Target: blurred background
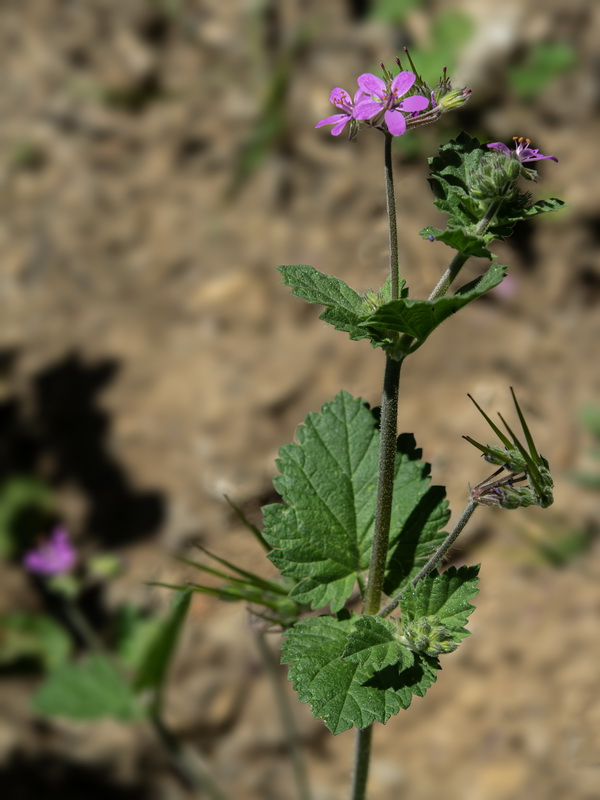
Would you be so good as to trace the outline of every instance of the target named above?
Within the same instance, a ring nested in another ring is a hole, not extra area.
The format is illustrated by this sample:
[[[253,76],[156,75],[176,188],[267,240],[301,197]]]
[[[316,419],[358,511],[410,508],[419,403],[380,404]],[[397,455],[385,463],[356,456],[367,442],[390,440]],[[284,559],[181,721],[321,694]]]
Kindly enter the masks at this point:
[[[387,275],[387,242],[380,134],[365,129],[352,144],[313,126],[332,111],[328,92],[337,85],[353,92],[358,74],[389,64],[408,46],[420,72],[433,85],[446,64],[456,86],[474,90],[466,107],[398,140],[395,155],[402,265],[413,297],[427,296],[452,253],[417,236],[422,226],[441,224],[427,185],[427,158],[462,129],[486,142],[525,136],[560,163],[541,162],[534,197],[563,197],[570,208],[518,228],[510,242],[492,248],[511,269],[503,286],[445,325],[404,368],[399,428],[414,433],[437,483],[446,484],[453,514],[461,513],[469,488],[491,472],[460,435],[487,441],[486,426],[465,394],[514,420],[509,388],[513,385],[556,480],[556,503],[548,512],[481,509],[454,553],[456,563],[483,563],[481,589],[470,637],[451,658],[427,697],[376,730],[369,798],[424,800],[598,800],[600,782],[599,498],[600,375],[597,352],[600,330],[600,114],[600,5],[588,0],[456,0],[229,0],[7,0],[0,5],[0,684],[0,785],[10,800],[44,797],[164,800],[205,796],[185,789],[146,722],[78,721],[39,714],[30,702],[51,666],[83,649],[72,631],[61,644],[39,635],[39,620],[61,621],[48,590],[21,567],[22,551],[55,520],[67,525],[83,563],[110,565],[89,571],[80,600],[97,636],[118,649],[119,619],[150,620],[165,613],[172,595],[147,581],[184,582],[199,576],[171,556],[189,553],[193,541],[264,575],[274,575],[259,546],[224,499],[226,494],[258,525],[261,505],[277,498],[271,484],[278,446],[291,440],[300,421],[343,388],[378,405],[383,358],[365,342],[354,343],[318,320],[319,310],[291,297],[275,269],[278,264],[305,263],[342,278],[359,291],[379,287]],[[285,800],[298,797],[273,696],[246,607],[195,594],[167,686],[165,712],[172,731],[200,751],[216,778],[234,798]],[[346,798],[354,732],[334,737],[293,700],[316,800]],[[474,259],[465,268],[464,283],[483,270]],[[15,638],[16,620],[29,620]]]

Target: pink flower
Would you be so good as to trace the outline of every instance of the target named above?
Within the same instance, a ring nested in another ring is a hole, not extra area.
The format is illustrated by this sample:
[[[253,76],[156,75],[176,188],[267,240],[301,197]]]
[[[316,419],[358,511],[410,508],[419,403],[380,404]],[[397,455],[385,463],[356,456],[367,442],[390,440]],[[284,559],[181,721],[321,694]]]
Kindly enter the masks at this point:
[[[76,562],[77,554],[69,539],[69,534],[63,526],[56,526],[50,535],[49,539],[38,547],[26,552],[23,559],[23,565],[30,573],[46,576],[58,575],[70,571]]]
[[[403,100],[399,99],[410,90],[416,79],[416,75],[408,71],[402,71],[388,84],[373,74],[367,73],[361,75],[358,79],[358,85],[363,94],[367,96],[358,101],[354,110],[354,118],[358,120],[368,120],[383,112],[385,123],[389,132],[396,137],[405,133],[407,126],[403,112],[411,114],[422,111],[429,105],[429,99],[421,95],[413,95]]]
[[[315,125],[315,128],[330,124],[334,126],[331,131],[331,135],[338,136],[342,132],[347,123],[353,119],[355,107],[356,103],[363,93],[360,89],[356,92],[353,100],[345,90],[338,87],[333,89],[330,94],[330,102],[345,113],[340,114],[336,114],[321,120]]]
[[[559,160],[554,156],[547,156],[539,154],[539,149],[530,148],[531,140],[527,138],[514,136],[513,140],[515,143],[515,150],[511,152],[510,148],[501,142],[490,143],[486,146],[502,151],[506,155],[510,157],[515,155],[522,164],[529,162],[547,159],[557,162]]]

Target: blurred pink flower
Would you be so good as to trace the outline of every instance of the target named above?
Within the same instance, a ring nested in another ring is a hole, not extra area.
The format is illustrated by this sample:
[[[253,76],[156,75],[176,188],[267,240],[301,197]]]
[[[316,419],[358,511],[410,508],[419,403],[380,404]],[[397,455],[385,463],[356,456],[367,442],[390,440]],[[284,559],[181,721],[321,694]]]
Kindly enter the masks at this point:
[[[76,551],[71,542],[66,528],[57,525],[50,535],[49,539],[38,547],[26,552],[23,558],[23,565],[30,573],[46,576],[58,575],[70,571],[76,562],[77,556]]]

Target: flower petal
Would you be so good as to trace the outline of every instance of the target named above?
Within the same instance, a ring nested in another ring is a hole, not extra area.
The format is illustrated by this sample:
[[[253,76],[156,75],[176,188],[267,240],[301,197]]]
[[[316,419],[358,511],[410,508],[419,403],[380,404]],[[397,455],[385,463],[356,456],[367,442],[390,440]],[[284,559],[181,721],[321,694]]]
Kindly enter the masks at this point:
[[[426,109],[429,105],[429,99],[420,95],[414,95],[403,100],[395,107],[407,112],[417,112]]]
[[[398,97],[404,95],[413,85],[416,79],[416,75],[409,71],[402,71],[393,80],[391,86],[391,91]]]
[[[386,95],[386,85],[383,80],[372,74],[368,73],[361,74],[357,81],[360,89],[365,93],[382,98]]]
[[[487,146],[488,148],[492,148],[500,150],[506,155],[510,156],[512,152],[503,142],[496,142],[492,143],[488,143]]]
[[[344,125],[350,119],[350,115],[346,114],[336,114],[323,119],[318,122],[315,126],[316,129],[325,125],[336,125],[344,119]]]
[[[337,107],[343,108],[343,104],[351,105],[351,100],[350,95],[344,89],[337,87],[332,90],[329,98],[331,103]]]
[[[343,118],[332,128],[331,133],[333,136],[337,136],[341,134],[347,123],[350,121],[351,117],[350,115],[341,115]]]
[[[370,119],[382,111],[382,104],[381,102],[369,99],[359,101],[354,110],[354,118],[358,120],[365,120]]]
[[[406,122],[403,115],[400,111],[390,110],[385,112],[385,121],[389,132],[394,136],[399,136],[404,134],[406,130]]]

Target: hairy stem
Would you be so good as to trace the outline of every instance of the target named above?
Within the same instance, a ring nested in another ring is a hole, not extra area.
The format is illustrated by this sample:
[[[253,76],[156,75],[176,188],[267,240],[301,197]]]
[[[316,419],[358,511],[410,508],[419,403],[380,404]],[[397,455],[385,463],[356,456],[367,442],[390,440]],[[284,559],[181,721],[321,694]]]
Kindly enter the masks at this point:
[[[388,133],[385,134],[384,157],[384,167],[386,194],[386,206],[388,219],[389,231],[390,274],[391,282],[391,300],[399,299],[400,283],[400,276],[398,242],[395,196],[393,173],[392,152],[392,145],[393,137]]]
[[[279,664],[267,642],[265,633],[261,630],[256,635],[256,641],[262,659],[272,683],[277,707],[279,711],[281,722],[289,749],[299,800],[311,800],[311,795],[307,775],[305,762],[302,751],[299,737],[291,706],[283,685],[279,668]]]
[[[363,800],[366,796],[366,789],[368,774],[371,749],[372,734],[373,726],[371,725],[366,728],[357,730],[356,738],[354,768],[353,771],[351,796],[351,800]]]
[[[411,581],[413,586],[437,567],[437,566],[443,559],[458,537],[470,519],[477,505],[475,502],[469,502],[463,512],[455,527],[425,565]],[[397,595],[383,608],[377,614],[377,616],[384,617],[388,616],[400,603],[404,590]]]
[[[379,464],[377,497],[372,548],[363,608],[363,614],[375,615],[380,606],[388,550],[397,440],[397,417],[400,374],[403,357],[396,359],[387,354],[381,407]],[[392,158],[392,136],[386,133],[384,151],[386,202],[389,229],[391,300],[399,299],[400,285],[397,227]],[[365,800],[372,739],[372,726],[357,731],[351,800]]]
[[[458,251],[449,266],[428,298],[431,301],[443,296],[446,294],[450,286],[470,256]],[[477,225],[473,231],[475,235],[479,235],[485,232],[499,208],[499,202],[493,202],[484,216]]]
[[[379,609],[381,598],[388,549],[397,440],[397,414],[400,371],[402,362],[387,356],[382,399],[380,425],[380,441],[377,501],[375,517],[372,549],[363,610],[364,614],[374,615]]]

